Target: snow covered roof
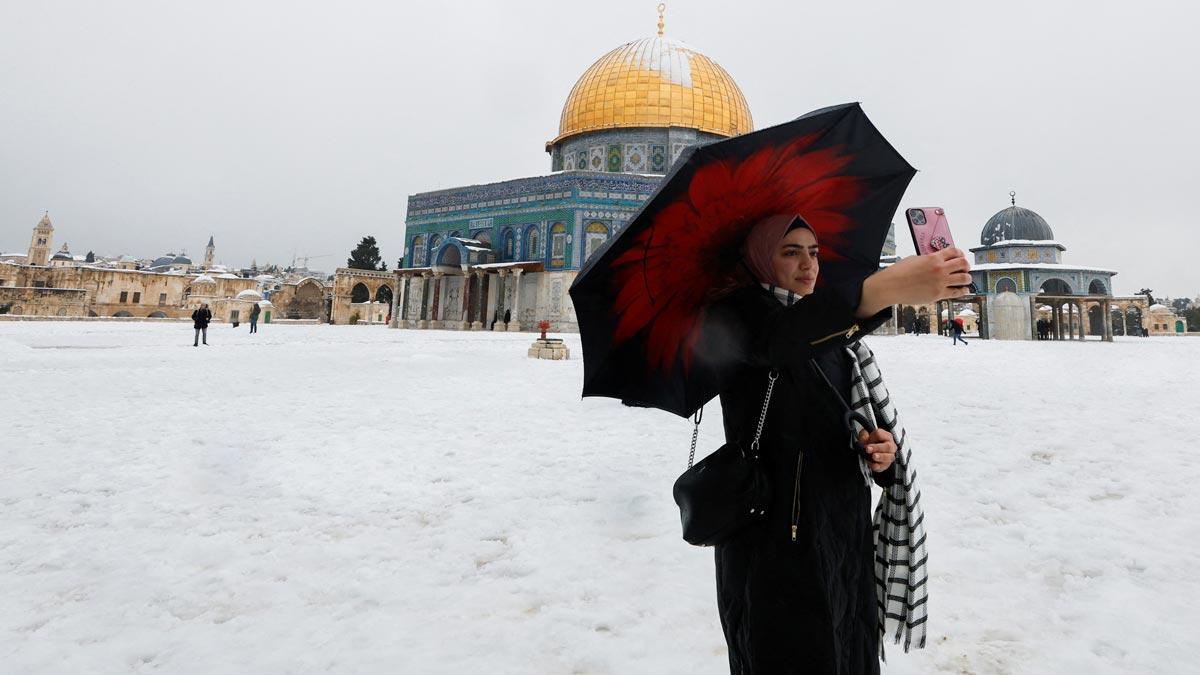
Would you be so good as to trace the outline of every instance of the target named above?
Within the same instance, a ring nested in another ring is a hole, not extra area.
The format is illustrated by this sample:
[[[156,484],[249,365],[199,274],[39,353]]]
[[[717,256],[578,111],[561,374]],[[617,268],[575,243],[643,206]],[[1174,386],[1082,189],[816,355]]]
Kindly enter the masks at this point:
[[[976,312],[969,308],[965,308],[959,312],[957,316],[964,317],[972,317],[977,316]]]
[[[226,279],[237,279],[242,278],[235,275],[227,272],[217,275],[217,278]]]
[[[247,289],[238,293],[235,297],[239,300],[261,300],[262,296],[259,292],[252,289]]]
[[[197,276],[192,283],[195,284],[206,284],[211,283],[216,284],[215,279],[208,275],[203,274]]]
[[[1068,272],[1075,271],[1091,272],[1116,275],[1117,271],[1101,268],[1085,267],[1051,263],[984,263],[971,265],[971,271],[990,271],[1027,269]]]
[[[1149,307],[1149,311],[1172,311],[1170,308],[1160,303],[1155,303]]]

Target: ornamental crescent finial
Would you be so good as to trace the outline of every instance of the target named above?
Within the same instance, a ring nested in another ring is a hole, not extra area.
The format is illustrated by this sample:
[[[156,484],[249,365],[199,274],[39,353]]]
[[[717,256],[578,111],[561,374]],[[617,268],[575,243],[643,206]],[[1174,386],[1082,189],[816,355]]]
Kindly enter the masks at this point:
[[[658,13],[659,15],[657,27],[658,27],[658,36],[663,38],[664,32],[664,15],[666,7],[665,3],[660,3],[657,7]]]
[[[1014,190],[1010,190],[1009,194],[1012,206],[1015,206],[1015,196],[1016,192]]]

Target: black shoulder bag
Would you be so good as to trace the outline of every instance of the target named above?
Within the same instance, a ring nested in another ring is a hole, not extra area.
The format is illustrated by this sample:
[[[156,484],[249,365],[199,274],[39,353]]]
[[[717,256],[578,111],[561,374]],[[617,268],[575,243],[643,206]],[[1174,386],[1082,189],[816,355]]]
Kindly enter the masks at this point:
[[[680,510],[684,540],[693,545],[708,546],[724,543],[740,530],[765,516],[770,497],[770,486],[759,456],[761,436],[772,392],[779,374],[772,370],[754,437],[747,451],[739,442],[727,443],[697,463],[693,464],[702,410],[696,414],[688,468],[676,481],[673,488],[673,496]]]

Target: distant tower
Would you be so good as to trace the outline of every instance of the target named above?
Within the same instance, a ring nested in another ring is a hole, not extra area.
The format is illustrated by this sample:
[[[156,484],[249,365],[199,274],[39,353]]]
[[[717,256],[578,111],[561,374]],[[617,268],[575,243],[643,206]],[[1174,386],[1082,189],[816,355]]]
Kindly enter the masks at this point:
[[[53,227],[48,217],[48,211],[34,228],[26,263],[32,265],[46,266],[49,262],[53,231]]]
[[[204,270],[212,269],[214,262],[214,253],[215,249],[212,235],[210,235],[210,239],[205,250],[204,263]]]

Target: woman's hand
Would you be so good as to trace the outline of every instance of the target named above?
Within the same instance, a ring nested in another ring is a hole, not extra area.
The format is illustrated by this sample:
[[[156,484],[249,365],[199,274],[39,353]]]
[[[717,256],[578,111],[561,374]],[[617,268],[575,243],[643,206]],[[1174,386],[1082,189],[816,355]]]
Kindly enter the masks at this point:
[[[874,474],[886,471],[894,461],[897,448],[892,435],[887,430],[877,429],[869,433],[865,430],[859,431],[858,440],[863,445],[867,455],[868,465]]]
[[[863,282],[861,302],[857,313],[858,318],[870,317],[889,306],[900,304],[920,305],[960,296],[969,293],[966,287],[971,283],[970,266],[963,252],[956,248],[947,248],[932,254],[904,257],[889,267],[871,275]]]

